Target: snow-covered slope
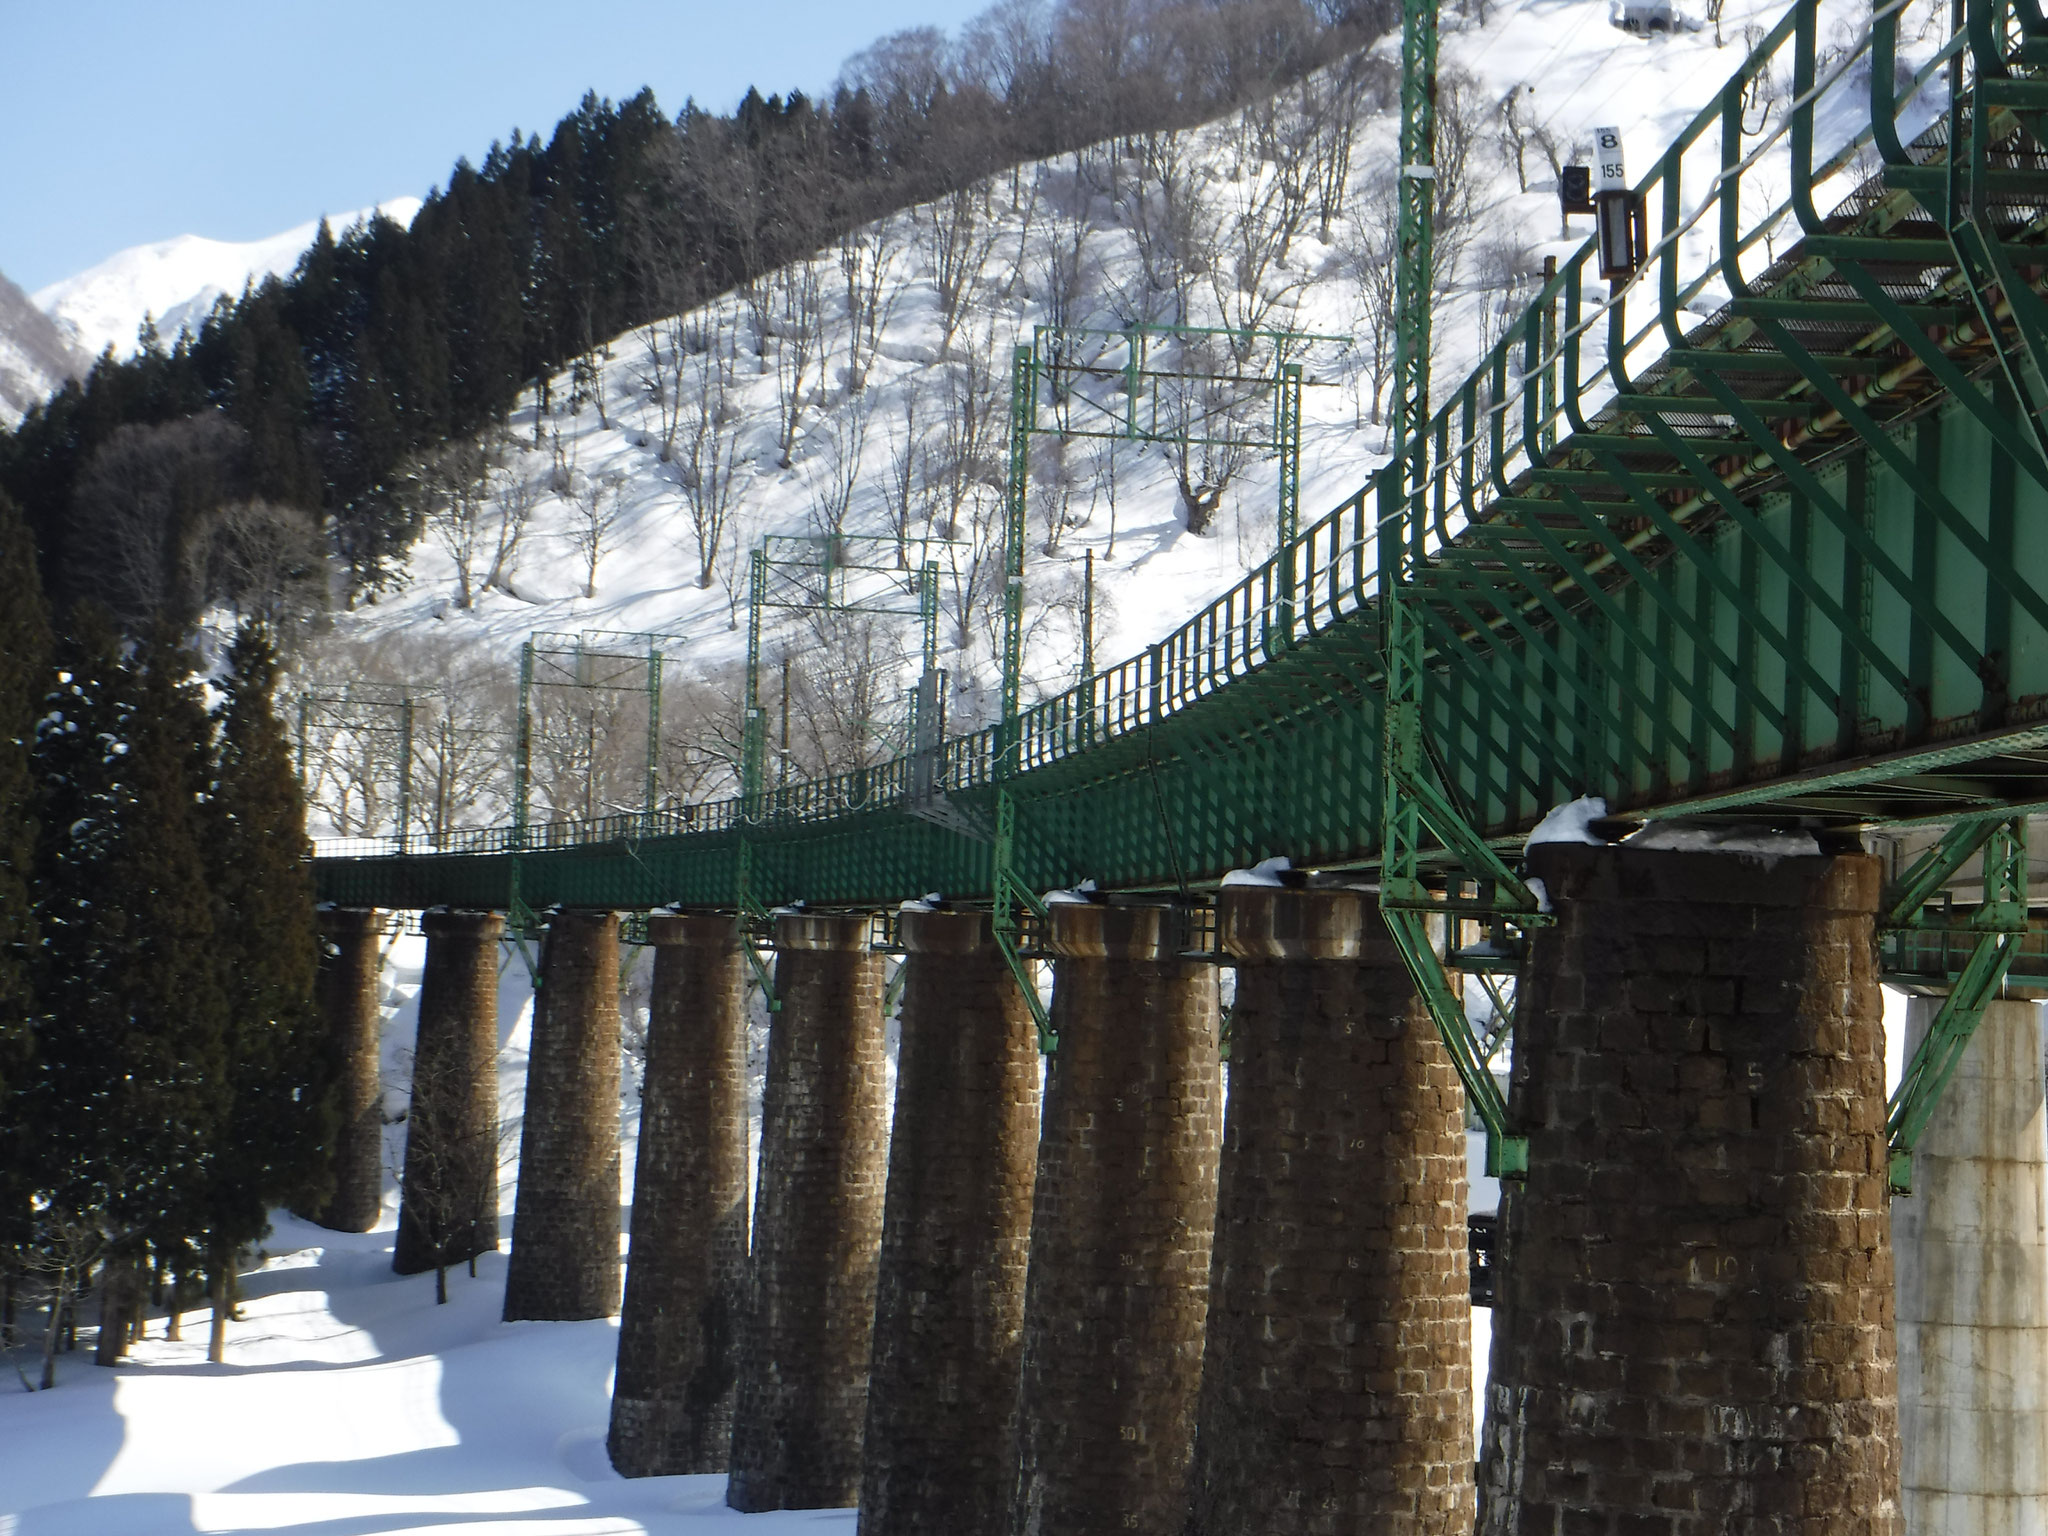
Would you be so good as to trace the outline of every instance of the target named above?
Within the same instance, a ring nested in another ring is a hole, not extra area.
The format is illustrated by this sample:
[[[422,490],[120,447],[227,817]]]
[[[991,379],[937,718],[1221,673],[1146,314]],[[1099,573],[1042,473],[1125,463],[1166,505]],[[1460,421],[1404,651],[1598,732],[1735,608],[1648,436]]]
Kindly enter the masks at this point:
[[[1052,294],[1064,288],[1068,324],[1117,327],[1135,316],[1239,325],[1256,308],[1263,324],[1352,338],[1312,350],[1304,406],[1301,512],[1307,521],[1349,496],[1384,459],[1384,428],[1376,424],[1372,288],[1396,155],[1398,38],[1386,38],[1365,91],[1341,207],[1324,229],[1313,207],[1283,252],[1246,280],[1245,231],[1271,213],[1287,144],[1301,144],[1301,94],[1120,156],[1103,147],[997,175],[980,192],[957,323],[948,328],[941,288],[949,262],[943,209],[918,209],[862,231],[863,260],[882,264],[873,362],[859,357],[857,320],[836,250],[673,323],[615,338],[603,363],[603,406],[570,411],[571,380],[557,381],[552,415],[537,424],[530,396],[512,418],[513,453],[503,478],[540,486],[538,508],[498,583],[461,608],[455,560],[430,534],[419,544],[403,589],[342,619],[343,641],[403,633],[487,647],[509,667],[526,633],[597,628],[686,634],[686,668],[727,668],[744,654],[745,552],[767,534],[816,533],[844,495],[843,529],[877,533],[889,528],[902,466],[912,467],[913,534],[942,531],[949,496],[968,543],[927,546],[943,571],[941,661],[958,685],[949,718],[955,729],[989,718],[995,584],[977,563],[970,535],[997,517],[1011,348],[1052,316]],[[1538,137],[1581,160],[1593,125],[1619,124],[1632,168],[1643,169],[1742,61],[1745,24],[1776,19],[1778,0],[1727,0],[1720,35],[1695,14],[1671,33],[1640,37],[1614,26],[1609,0],[1508,0],[1476,20],[1445,18],[1444,74],[1464,120],[1472,214],[1437,324],[1439,378],[1447,386],[1473,364],[1511,288],[1587,236],[1587,219],[1561,241],[1552,174]],[[1277,467],[1263,458],[1237,473],[1208,536],[1191,537],[1165,454],[1154,446],[1079,441],[1035,449],[1034,486],[1066,486],[1035,498],[1026,591],[1034,612],[1027,691],[1058,690],[1075,679],[1081,652],[1076,597],[1084,556],[1096,560],[1098,665],[1121,658],[1166,632],[1272,551]],[[698,587],[686,444],[664,453],[672,416],[722,370],[723,410],[738,439],[733,529],[709,587]],[[1169,185],[1207,243],[1180,310],[1146,275],[1147,241],[1157,242]],[[590,597],[575,537],[575,488],[616,485],[619,507]],[[945,483],[963,403],[996,415],[962,486]],[[808,284],[821,318],[801,390],[787,387]],[[1519,178],[1499,107],[1512,92],[1518,121],[1534,131]],[[792,399],[799,418],[786,460],[781,446]]]
[[[94,358],[109,345],[123,355],[135,349],[138,327],[151,315],[166,344],[184,328],[195,329],[219,296],[240,294],[246,282],[289,273],[316,236],[320,221],[316,220],[267,238],[241,243],[217,241],[191,234],[123,250],[82,272],[36,291],[34,301],[81,351]],[[407,225],[422,204],[410,196],[328,219],[336,233],[376,211]]]
[[[87,360],[20,288],[0,273],[0,425],[12,426],[30,408],[88,365]]]

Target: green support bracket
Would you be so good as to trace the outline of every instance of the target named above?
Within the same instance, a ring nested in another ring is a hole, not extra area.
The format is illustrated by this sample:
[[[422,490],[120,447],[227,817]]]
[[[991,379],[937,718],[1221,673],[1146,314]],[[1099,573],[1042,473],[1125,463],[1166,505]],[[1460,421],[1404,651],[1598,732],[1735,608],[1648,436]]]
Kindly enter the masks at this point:
[[[744,840],[739,843],[735,876],[736,924],[743,954],[762,992],[767,1010],[772,1013],[780,1011],[781,1002],[775,991],[773,973],[761,956],[760,945],[763,940],[772,940],[772,917],[751,892],[752,846]]]
[[[1052,1027],[1047,1007],[1038,992],[1036,979],[1021,952],[1020,909],[1034,914],[1043,925],[1050,922],[1045,903],[1014,875],[1015,804],[1007,788],[999,788],[996,797],[996,828],[992,860],[994,868],[992,928],[996,942],[1034,1020],[1040,1052],[1049,1055],[1057,1049],[1058,1037]]]
[[[521,868],[519,859],[515,856],[510,861],[505,927],[507,937],[526,969],[531,987],[537,992],[542,984],[541,967],[529,947],[529,937],[540,925],[537,914],[525,902],[521,893]]]
[[[1888,1106],[1889,1184],[1893,1194],[1911,1194],[1913,1154],[1990,1001],[2000,989],[2028,928],[2025,817],[1993,815],[1956,823],[1886,894],[1881,925],[1889,928],[1938,929],[1950,926],[1945,919],[1929,919],[1924,907],[1945,880],[1978,852],[1982,852],[1984,900],[1957,928],[1976,937],[1972,951],[1892,1095]]]

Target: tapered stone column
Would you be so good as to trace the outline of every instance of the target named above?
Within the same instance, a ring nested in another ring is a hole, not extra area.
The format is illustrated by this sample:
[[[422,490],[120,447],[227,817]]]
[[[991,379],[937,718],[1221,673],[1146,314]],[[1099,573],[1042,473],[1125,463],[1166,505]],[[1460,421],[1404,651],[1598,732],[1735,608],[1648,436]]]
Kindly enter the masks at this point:
[[[320,1225],[337,1231],[366,1232],[374,1229],[382,1213],[383,1165],[383,1098],[381,1076],[380,941],[385,925],[384,914],[373,909],[322,907],[317,914],[321,948],[314,995],[338,1071],[337,1097],[340,1121],[332,1164],[335,1188],[314,1219]]]
[[[1052,1022],[1060,1040],[1048,1069],[1033,1217],[1019,1405],[1017,1471],[1008,1527],[1014,1536],[1180,1535],[1183,1523],[1207,1309],[1221,1111],[1217,978],[1212,966],[1181,960],[1177,916],[1165,907],[1061,904],[1051,910],[1050,946],[1056,958]]]
[[[392,1267],[400,1274],[420,1273],[496,1249],[499,1244],[498,1161],[498,947],[504,920],[493,912],[430,910],[421,915],[427,946],[417,1010],[417,1030],[411,1071],[401,1209]]]
[[[655,957],[631,1232],[608,1443],[612,1465],[626,1477],[721,1472],[728,1466],[747,1258],[748,1194],[747,1040],[743,960],[733,919],[713,916],[653,916],[647,927]]]
[[[1032,1016],[997,946],[987,913],[907,912],[901,918],[904,963],[896,1101],[891,1138],[859,1521],[861,1536],[948,1536],[998,1530],[1006,1517],[1037,1144],[1040,1061]]]
[[[1872,931],[1882,872],[1869,856],[1748,856],[1547,844],[1530,850],[1530,873],[1544,882],[1557,922],[1537,931],[1517,1013],[1510,1114],[1529,1136],[1528,1180],[1505,1184],[1482,1471],[1486,1536],[1621,1533],[1892,1536],[1899,1528],[1899,1461],[1882,1028]]]
[[[1990,1002],[1914,1154],[1912,1196],[1893,1200],[1892,1215],[1898,1274],[1899,1387],[1905,1526],[1908,1536],[2035,1536],[2048,1527],[2048,1133],[2044,1133],[2043,1034],[2040,1008],[2029,1000]],[[1909,1004],[1906,1049],[1917,1049],[1943,999],[1914,997]]]
[[[543,945],[540,984],[536,994],[521,1141],[518,1188],[503,1308],[504,1320],[573,1320],[608,1316],[618,1309],[620,1296],[619,1211],[621,1188],[620,1105],[619,923],[617,913],[561,911],[550,916]]]
[[[1475,1516],[1463,1089],[1370,894],[1309,891],[1226,887],[1219,899],[1220,946],[1238,961],[1230,1040],[1230,1082],[1188,1536],[1396,1536],[1467,1536]]]
[[[771,1022],[749,1292],[750,1310],[736,1407],[728,1504],[741,1510],[851,1507],[858,1501],[886,1168],[886,1059],[882,1004],[885,957],[869,949],[869,921],[865,916],[782,914],[775,919],[776,993],[782,1005]]]

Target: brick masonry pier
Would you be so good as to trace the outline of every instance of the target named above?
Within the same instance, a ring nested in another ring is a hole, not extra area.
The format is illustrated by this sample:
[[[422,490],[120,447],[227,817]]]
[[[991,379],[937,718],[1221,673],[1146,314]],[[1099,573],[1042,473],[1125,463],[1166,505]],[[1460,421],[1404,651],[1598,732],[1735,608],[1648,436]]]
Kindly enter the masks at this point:
[[[382,1212],[383,1162],[383,1095],[381,1078],[380,943],[386,915],[373,909],[324,907],[317,913],[320,948],[315,1000],[330,1037],[339,1077],[337,1094],[340,1117],[333,1161],[334,1191],[315,1218],[318,1224],[339,1231],[366,1232],[375,1227]]]
[[[1557,924],[1537,932],[1518,1011],[1510,1111],[1530,1140],[1527,1184],[1505,1186],[1482,1469],[1484,1536],[1695,1536],[1741,1530],[1748,1536],[1891,1536],[1899,1530],[1899,1462],[1882,1025],[1872,935],[1882,869],[1867,855],[1775,857],[1545,844],[1530,850],[1530,872],[1545,883]]]
[[[620,1105],[619,919],[616,913],[561,911],[549,917],[535,1002],[520,1152],[519,1180],[504,1301],[504,1320],[572,1320],[606,1317],[618,1310],[620,1296],[619,1215],[621,1188]]]
[[[750,1309],[736,1406],[728,1503],[738,1511],[851,1507],[858,1502],[886,1167],[885,1039],[882,1006],[885,957],[870,950],[867,917],[784,913],[775,918],[775,987],[782,1004],[771,1024],[749,1290]]]
[[[435,1269],[436,1258],[449,1265],[498,1247],[498,948],[504,920],[491,911],[431,910],[421,914],[426,945],[410,1083],[401,1209],[393,1266],[402,1275]]]
[[[1463,1089],[1370,894],[1231,887],[1219,896],[1220,946],[1237,961],[1213,1280],[1187,1536],[1425,1536],[1467,1536],[1475,1515]]]
[[[627,1477],[724,1472],[729,1460],[747,1254],[748,1220],[747,1030],[743,988],[744,964],[735,923],[729,917],[656,915],[647,924],[655,959],[634,1188],[633,1217],[608,1444],[612,1465]]]
[[[1990,1002],[1914,1153],[1912,1196],[1894,1200],[1892,1214],[1898,1273],[1899,1390],[1904,1513],[1907,1536],[2017,1536],[2041,1530],[2048,1507],[2048,1134],[2044,1134],[2042,1010],[2033,1001],[2005,998]],[[1905,1059],[1919,1045],[1943,1000],[1918,996],[1909,1002]]]
[[[1180,960],[1179,921],[1168,907],[1059,904],[1051,909],[1050,946],[1056,957],[1053,1021],[1060,1040],[1048,1072],[1033,1216],[1019,1405],[1017,1475],[1008,1528],[1013,1536],[1093,1536],[1115,1532],[1181,1536],[1206,1321],[1221,1112],[1217,978],[1212,966]]]
[[[859,1521],[861,1536],[951,1536],[999,1529],[1006,1515],[1038,1130],[1040,1063],[1032,1017],[996,945],[987,913],[906,912],[900,921],[905,960],[896,1102],[890,1153]]]

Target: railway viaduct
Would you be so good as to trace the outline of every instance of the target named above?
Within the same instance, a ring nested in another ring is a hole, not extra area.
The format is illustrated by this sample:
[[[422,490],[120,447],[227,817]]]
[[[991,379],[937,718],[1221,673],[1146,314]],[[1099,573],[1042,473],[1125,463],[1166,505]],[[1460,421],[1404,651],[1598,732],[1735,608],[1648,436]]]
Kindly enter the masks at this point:
[[[1396,462],[1180,629],[1126,662],[1027,706],[1011,680],[1001,720],[879,768],[667,814],[470,833],[451,846],[321,849],[329,1017],[342,1034],[375,1028],[367,977],[382,912],[421,911],[428,941],[418,1053],[472,1086],[489,1071],[489,968],[504,933],[542,943],[507,1316],[623,1316],[610,1449],[627,1474],[726,1471],[739,1509],[860,1505],[863,1533],[1354,1533],[2013,1532],[2039,1529],[2048,1488],[2048,1196],[2039,1015],[2048,951],[2029,905],[2028,815],[2048,803],[2048,303],[2048,26],[2030,0],[1969,0],[1901,39],[1904,7],[1799,0],[1611,214],[1622,232],[1562,263],[1500,343],[1434,413],[1407,417]],[[622,935],[657,952],[630,1262],[618,1266],[617,951]],[[1501,1183],[1484,1430],[1474,1441],[1464,1130],[1470,1117]],[[1426,207],[1432,21],[1410,4],[1405,174]],[[759,1163],[749,1201],[744,1024],[750,983],[773,1000]],[[1905,1077],[1887,1102],[1880,977],[1913,991]],[[458,1149],[488,1109],[455,1092],[413,1137]],[[1019,454],[1039,397],[1025,348],[1011,423]],[[1524,841],[1549,809],[1578,800],[1564,840]],[[901,1024],[893,1118],[886,1097],[885,1013]],[[496,1241],[482,1185],[461,1217]]]

